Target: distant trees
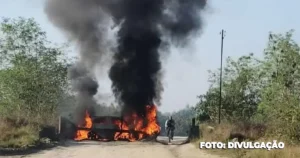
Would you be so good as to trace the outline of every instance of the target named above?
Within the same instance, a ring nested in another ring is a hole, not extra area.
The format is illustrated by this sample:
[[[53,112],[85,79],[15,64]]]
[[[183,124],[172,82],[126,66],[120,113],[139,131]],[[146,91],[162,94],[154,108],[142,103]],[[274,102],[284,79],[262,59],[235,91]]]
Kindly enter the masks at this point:
[[[171,115],[174,120],[175,120],[176,126],[174,133],[177,136],[187,136],[192,122],[192,118],[194,118],[196,114],[194,111],[194,108],[187,105],[185,108],[175,112],[171,113],[164,113],[158,112],[158,119],[159,123],[162,128],[161,135],[165,135],[165,131],[164,126],[165,128],[165,122]]]

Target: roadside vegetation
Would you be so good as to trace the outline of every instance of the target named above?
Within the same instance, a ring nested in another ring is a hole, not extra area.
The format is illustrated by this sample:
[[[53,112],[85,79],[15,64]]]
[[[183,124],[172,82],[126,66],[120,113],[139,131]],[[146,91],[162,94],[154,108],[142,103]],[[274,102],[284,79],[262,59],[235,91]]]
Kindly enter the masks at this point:
[[[299,143],[300,141],[300,84],[300,60],[299,45],[292,39],[293,29],[284,34],[278,34],[270,33],[268,43],[264,52],[263,58],[256,58],[253,53],[245,56],[242,56],[237,59],[228,58],[224,70],[224,74],[222,82],[222,95],[221,124],[218,124],[219,88],[219,70],[215,71],[210,71],[210,87],[207,93],[199,96],[199,102],[196,106],[197,118],[201,128],[201,141],[229,141],[234,138],[239,138],[250,141],[271,141],[276,140],[285,142],[286,146],[284,150],[255,150],[251,149],[247,150],[231,150],[225,151],[237,157],[255,158],[259,157],[272,158],[278,157],[285,158],[295,158],[300,157]]]
[[[39,144],[41,140],[39,134],[42,129],[48,126],[57,126],[57,109],[62,100],[69,95],[65,92],[68,88],[67,71],[67,62],[65,54],[65,46],[56,46],[47,40],[46,33],[42,31],[38,24],[32,19],[17,18],[15,19],[2,19],[0,26],[0,129],[1,133],[0,138],[0,148],[25,148]]]

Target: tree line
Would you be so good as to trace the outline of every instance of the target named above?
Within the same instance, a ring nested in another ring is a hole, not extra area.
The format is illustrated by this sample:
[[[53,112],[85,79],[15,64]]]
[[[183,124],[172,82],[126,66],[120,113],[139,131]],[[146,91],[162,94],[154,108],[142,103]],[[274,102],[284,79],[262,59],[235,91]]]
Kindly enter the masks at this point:
[[[222,82],[222,96],[221,121],[230,122],[245,122],[260,123],[267,126],[267,135],[274,137],[295,141],[300,141],[300,106],[299,102],[300,92],[300,62],[299,45],[292,39],[294,30],[290,30],[284,34],[278,34],[270,33],[268,39],[268,44],[264,50],[262,58],[256,58],[252,52],[248,55],[242,56],[235,60],[229,57],[227,59]],[[209,80],[210,86],[209,90],[204,94],[199,96],[199,101],[195,107],[198,121],[201,122],[205,121],[218,122],[218,111],[220,95],[219,84],[220,83],[219,74],[220,70],[215,71],[210,71],[210,76]]]

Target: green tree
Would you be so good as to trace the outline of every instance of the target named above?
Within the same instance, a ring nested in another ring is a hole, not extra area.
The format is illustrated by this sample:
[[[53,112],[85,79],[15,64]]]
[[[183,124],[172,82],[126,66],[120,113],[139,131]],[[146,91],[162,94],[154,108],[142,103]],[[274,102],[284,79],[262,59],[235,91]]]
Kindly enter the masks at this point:
[[[222,115],[222,119],[233,120],[249,120],[253,115],[256,111],[257,106],[259,101],[259,82],[258,73],[259,65],[253,56],[253,54],[249,54],[251,55],[241,57],[236,61],[230,58],[227,59],[227,63],[224,72],[224,76],[222,82],[222,109],[221,111]],[[199,98],[200,100],[196,107],[199,119],[205,119],[218,120],[218,111],[220,95],[219,94],[219,71],[215,72],[210,72],[210,79],[211,87],[205,95],[200,95]]]
[[[14,117],[18,119],[27,119],[31,118],[31,121],[36,120],[47,123],[55,118],[57,108],[63,96],[66,96],[68,87],[67,72],[67,66],[68,68],[66,57],[64,56],[65,46],[59,47],[52,44],[48,41],[45,32],[43,32],[37,23],[32,19],[16,18],[18,19],[3,19],[0,25],[0,57],[1,61],[0,68],[0,116],[5,117]]]
[[[265,56],[263,64],[261,73],[265,80],[265,85],[262,91],[262,101],[260,102],[257,117],[257,119],[261,120],[268,123],[270,128],[269,132],[273,135],[277,135],[286,139],[294,140],[296,139],[300,140],[300,136],[299,132],[300,128],[299,121],[300,123],[300,106],[299,101],[300,91],[299,86],[300,82],[300,56],[299,52],[300,48],[292,38],[293,30],[291,30],[284,35],[280,34],[270,34],[270,38],[267,49],[265,51]]]

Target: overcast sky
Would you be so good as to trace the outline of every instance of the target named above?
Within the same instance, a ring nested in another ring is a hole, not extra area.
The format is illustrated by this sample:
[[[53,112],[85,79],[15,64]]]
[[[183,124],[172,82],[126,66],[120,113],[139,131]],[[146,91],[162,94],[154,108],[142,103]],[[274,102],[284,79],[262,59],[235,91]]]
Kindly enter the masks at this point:
[[[165,75],[164,80],[164,92],[162,98],[162,105],[159,110],[166,111],[172,111],[184,108],[187,104],[194,105],[198,101],[196,96],[205,93],[208,88],[208,75],[207,70],[220,68],[220,33],[221,29],[226,29],[226,36],[224,40],[224,58],[230,56],[236,58],[251,52],[260,57],[267,41],[269,32],[283,33],[291,29],[296,29],[294,39],[299,42],[300,38],[299,30],[300,26],[299,17],[300,10],[297,10],[300,4],[300,0],[208,0],[209,4],[209,8],[204,15],[205,23],[203,33],[199,38],[194,40],[194,45],[188,48],[179,51],[174,50],[170,57],[168,58],[168,62],[164,64]],[[43,11],[43,6],[44,0],[0,0],[0,16],[13,18],[19,16],[28,17],[33,17],[41,26],[43,30],[47,32],[50,41],[57,43],[61,43],[66,41],[62,33],[49,22]],[[110,84],[107,77],[101,80],[100,91],[105,94],[110,92]],[[77,54],[73,51],[72,56]]]

